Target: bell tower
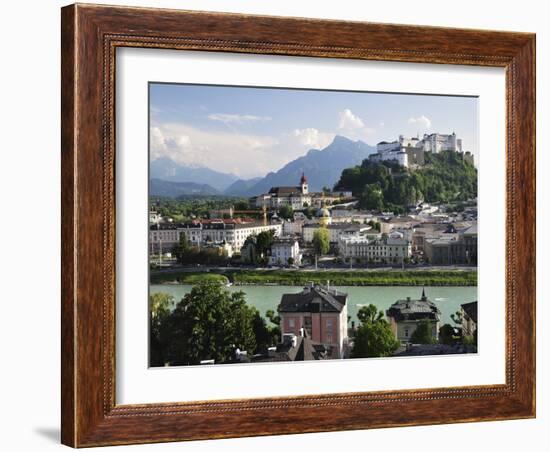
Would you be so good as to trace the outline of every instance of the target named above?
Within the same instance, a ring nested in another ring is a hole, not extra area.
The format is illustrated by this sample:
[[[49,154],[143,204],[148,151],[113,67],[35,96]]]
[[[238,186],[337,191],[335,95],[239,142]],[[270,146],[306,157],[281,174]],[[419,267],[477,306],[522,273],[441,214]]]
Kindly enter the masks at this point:
[[[308,194],[308,183],[307,178],[303,172],[300,181],[301,190],[302,194]]]

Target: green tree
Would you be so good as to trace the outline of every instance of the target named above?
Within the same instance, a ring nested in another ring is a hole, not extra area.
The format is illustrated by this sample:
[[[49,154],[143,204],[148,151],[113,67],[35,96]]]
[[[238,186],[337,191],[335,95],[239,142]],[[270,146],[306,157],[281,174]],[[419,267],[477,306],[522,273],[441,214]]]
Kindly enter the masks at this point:
[[[411,342],[417,344],[433,344],[437,342],[432,333],[432,323],[426,320],[422,320],[417,326],[417,327],[411,336]]]
[[[354,344],[351,355],[354,358],[379,357],[390,356],[399,346],[399,342],[395,337],[388,322],[384,318],[383,312],[378,310],[375,305],[362,306],[357,315],[359,319],[360,323],[355,333]]]
[[[360,166],[345,169],[342,173],[339,181],[335,186],[335,190],[350,190],[358,199],[360,208],[379,209],[382,202],[383,209],[391,210],[397,213],[403,211],[411,204],[416,204],[422,201],[433,202],[463,201],[477,197],[477,170],[471,162],[464,159],[462,153],[451,151],[443,151],[434,155],[427,151],[424,155],[425,164],[419,168],[409,169],[402,167],[395,161],[374,162],[366,158]]]
[[[264,231],[259,233],[256,239],[256,250],[258,255],[263,257],[271,247],[273,243],[274,239],[274,233],[271,229],[270,231]]]
[[[149,361],[151,366],[162,366],[168,360],[165,352],[169,343],[170,338],[168,320],[175,301],[172,296],[166,293],[155,293],[149,296],[149,321],[150,325],[149,330],[150,334],[149,349]]]
[[[327,254],[330,248],[330,238],[328,229],[321,227],[314,232],[313,237],[313,244],[315,251],[317,255],[322,255]]]
[[[384,206],[384,198],[382,190],[379,183],[375,183],[366,185],[360,197],[359,202],[361,207],[366,209],[375,210],[383,210]]]
[[[236,210],[248,210],[250,206],[249,207],[249,202],[245,201],[237,201],[236,203],[235,201],[234,208]]]
[[[282,205],[279,210],[279,216],[284,219],[292,219],[294,214],[293,208],[289,205]]]
[[[460,341],[460,337],[456,333],[454,327],[449,324],[445,324],[439,328],[439,343],[447,345],[452,345]]]
[[[170,318],[171,333],[170,350],[170,361],[177,364],[197,364],[204,360],[213,359],[218,363],[227,362],[232,359],[235,349],[245,350],[250,353],[256,349],[256,341],[254,331],[254,319],[257,311],[246,304],[243,292],[231,293],[223,288],[219,283],[211,281],[204,281],[193,287],[190,293],[186,295],[176,306]]]
[[[176,258],[179,263],[186,263],[187,260],[191,251],[191,247],[188,242],[185,234],[181,232],[178,244],[174,245],[173,252]]]

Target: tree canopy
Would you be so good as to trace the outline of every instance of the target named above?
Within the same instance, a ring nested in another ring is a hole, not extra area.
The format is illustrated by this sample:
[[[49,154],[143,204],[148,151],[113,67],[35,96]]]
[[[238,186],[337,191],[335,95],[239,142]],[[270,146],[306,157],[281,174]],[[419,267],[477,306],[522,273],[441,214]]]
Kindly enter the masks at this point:
[[[354,196],[358,198],[360,208],[378,210],[391,209],[395,211],[402,211],[409,205],[416,204],[423,201],[432,203],[438,202],[463,201],[477,197],[477,170],[473,164],[463,158],[462,154],[454,151],[443,151],[436,154],[425,152],[425,165],[415,169],[408,169],[393,161],[374,162],[365,158],[361,165],[346,169],[342,173],[340,179],[335,186],[335,190],[351,190]]]
[[[412,343],[417,344],[433,344],[437,342],[437,340],[432,333],[432,324],[428,321],[425,320],[420,322],[415,330],[412,334],[410,339]]]
[[[231,362],[234,358],[236,349],[245,350],[250,354],[266,351],[268,347],[276,343],[280,332],[278,326],[269,326],[256,308],[247,305],[244,292],[229,293],[218,281],[204,281],[192,287],[191,291],[171,310],[173,299],[169,294],[157,293],[150,296],[150,317],[151,321],[150,338],[150,365],[161,366],[168,362],[173,365],[198,364],[204,360],[213,360],[217,363]]]
[[[327,254],[330,248],[330,238],[329,231],[325,228],[321,227],[316,230],[313,235],[313,244],[315,251],[317,255],[322,255]]]
[[[360,324],[355,332],[354,343],[351,355],[352,358],[383,357],[391,355],[399,347],[399,343],[395,337],[388,322],[384,318],[383,312],[378,310],[375,305],[371,305],[361,307],[357,314],[360,322]]]
[[[290,205],[285,204],[280,207],[279,212],[279,216],[284,219],[292,219],[294,214],[294,210],[293,209]]]
[[[169,333],[167,326],[167,321],[174,303],[174,299],[171,295],[164,293],[155,293],[150,296],[149,301],[150,342],[150,360],[152,366],[162,366],[166,359],[166,350],[170,340]]]

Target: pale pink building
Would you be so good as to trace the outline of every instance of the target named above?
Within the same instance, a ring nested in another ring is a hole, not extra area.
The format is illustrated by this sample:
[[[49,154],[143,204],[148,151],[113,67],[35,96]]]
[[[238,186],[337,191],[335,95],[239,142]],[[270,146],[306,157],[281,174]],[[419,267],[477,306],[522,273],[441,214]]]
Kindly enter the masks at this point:
[[[329,350],[329,358],[341,358],[345,356],[348,342],[347,317],[347,294],[322,285],[312,285],[304,288],[300,293],[283,294],[278,309],[281,320],[281,334],[294,334],[298,336],[306,335],[313,341],[325,345]]]

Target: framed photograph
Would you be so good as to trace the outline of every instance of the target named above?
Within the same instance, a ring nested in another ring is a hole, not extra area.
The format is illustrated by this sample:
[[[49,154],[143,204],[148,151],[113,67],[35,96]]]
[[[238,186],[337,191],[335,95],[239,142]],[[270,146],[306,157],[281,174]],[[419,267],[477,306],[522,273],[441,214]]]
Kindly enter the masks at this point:
[[[62,443],[79,447],[524,418],[535,417],[535,38],[534,34],[76,4],[62,8]]]

